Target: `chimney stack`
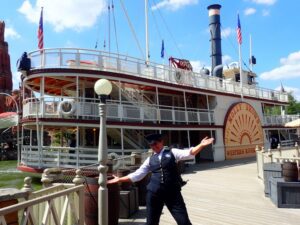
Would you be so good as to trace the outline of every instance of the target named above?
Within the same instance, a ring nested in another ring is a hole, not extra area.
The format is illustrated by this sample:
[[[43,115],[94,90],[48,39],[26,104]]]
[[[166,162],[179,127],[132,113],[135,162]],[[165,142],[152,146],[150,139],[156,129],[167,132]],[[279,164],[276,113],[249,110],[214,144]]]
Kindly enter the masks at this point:
[[[222,61],[221,40],[221,36],[220,11],[221,5],[217,4],[214,4],[207,7],[209,16],[209,26],[211,37],[210,42],[211,40],[211,53],[212,65],[211,74],[213,74],[213,72],[216,66],[222,65]],[[222,67],[220,66],[215,71],[216,76],[222,78]]]

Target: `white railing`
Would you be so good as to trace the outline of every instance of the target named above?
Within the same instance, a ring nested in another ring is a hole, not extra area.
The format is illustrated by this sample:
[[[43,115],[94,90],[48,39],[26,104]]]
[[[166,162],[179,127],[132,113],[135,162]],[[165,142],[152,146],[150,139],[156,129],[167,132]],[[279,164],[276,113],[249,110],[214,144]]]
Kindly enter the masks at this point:
[[[41,224],[47,225],[56,224],[56,225],[63,224],[67,221],[67,224],[71,224],[84,225],[85,212],[84,211],[84,186],[82,185],[75,186],[71,184],[72,185],[65,185],[62,184],[43,189],[35,192],[29,193],[29,199],[7,207],[0,209],[0,224],[7,225],[9,221],[6,220],[9,213],[10,215],[14,212],[16,216],[19,215],[18,221],[14,221],[18,224],[30,224],[34,225]]]
[[[216,77],[208,76],[193,72],[174,68],[167,66],[154,63],[146,64],[144,60],[123,55],[94,50],[65,48],[57,48],[53,49],[45,49],[42,51],[35,51],[28,54],[31,60],[32,69],[55,68],[70,68],[117,72],[120,73],[124,73],[139,77],[166,82],[168,83],[216,91],[223,93],[228,93],[240,95],[241,93],[240,83],[231,81],[226,81]],[[287,102],[288,98],[287,93],[277,91],[253,86],[249,86],[245,84],[242,90],[244,96],[246,96],[283,102]]]
[[[299,147],[297,143],[294,143],[294,146],[282,147],[279,145],[277,149],[268,149],[267,151],[263,148],[257,148],[256,151],[257,167],[258,177],[262,179],[264,179],[263,167],[264,163],[282,162],[285,161],[296,161],[299,165],[300,160],[300,156]]]
[[[38,168],[63,167],[61,168],[77,168],[94,164],[98,164],[98,147],[93,148],[83,147],[73,148],[67,147],[43,146],[40,148],[37,146],[33,146],[23,145],[21,149],[21,163],[27,166]],[[120,155],[129,155],[133,152],[138,152],[143,153],[146,151],[143,149],[124,149],[126,150],[118,149],[108,149],[108,153],[114,152]]]
[[[111,101],[107,101],[107,120],[134,121],[142,122],[146,121],[159,122],[169,122],[176,123],[181,122],[203,124],[214,124],[214,111],[210,110],[202,110],[191,108],[165,106],[149,105],[145,104],[133,105],[126,102]],[[59,103],[57,100],[47,97],[42,101],[38,101],[35,99],[26,99],[23,105],[23,118],[70,118],[91,119],[99,119],[99,109],[98,104],[94,98],[94,102],[83,102],[82,99],[76,102],[76,98],[70,98],[75,101],[75,109],[72,115],[62,115],[59,111]],[[60,99],[68,99],[63,97]]]
[[[289,122],[293,121],[297,119],[300,119],[300,115],[279,115],[277,116],[264,116],[264,125],[284,125]],[[300,127],[300,124],[299,125]]]

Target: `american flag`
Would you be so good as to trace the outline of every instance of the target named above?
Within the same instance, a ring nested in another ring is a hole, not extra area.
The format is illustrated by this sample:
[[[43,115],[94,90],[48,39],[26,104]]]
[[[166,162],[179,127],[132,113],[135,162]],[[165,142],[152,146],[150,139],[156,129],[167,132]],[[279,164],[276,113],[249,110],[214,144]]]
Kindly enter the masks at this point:
[[[239,15],[238,13],[238,17],[237,32],[237,40],[240,45],[242,44],[242,35],[240,22]]]
[[[38,34],[38,47],[39,49],[43,49],[44,48],[43,35],[43,8],[42,6],[41,11],[39,23]]]

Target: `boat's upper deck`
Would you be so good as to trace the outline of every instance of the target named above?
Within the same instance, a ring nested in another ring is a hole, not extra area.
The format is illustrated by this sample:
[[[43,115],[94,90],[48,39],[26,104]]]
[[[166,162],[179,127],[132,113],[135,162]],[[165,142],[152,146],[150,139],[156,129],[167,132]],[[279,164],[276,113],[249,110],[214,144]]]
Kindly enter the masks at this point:
[[[204,90],[213,91],[222,94],[230,94],[239,95],[243,94],[244,97],[256,98],[258,99],[275,101],[285,103],[289,102],[287,93],[263,88],[252,85],[244,85],[241,87],[239,82],[230,81],[216,77],[204,75],[194,72],[178,69],[167,65],[163,65],[150,62],[146,64],[145,60],[112,53],[94,50],[69,48],[56,48],[54,49],[46,49],[39,51],[32,52],[28,55],[31,59],[31,69],[58,68],[62,68],[66,69],[70,68],[74,69],[104,71],[130,75],[133,76],[155,80],[178,85],[187,86]]]

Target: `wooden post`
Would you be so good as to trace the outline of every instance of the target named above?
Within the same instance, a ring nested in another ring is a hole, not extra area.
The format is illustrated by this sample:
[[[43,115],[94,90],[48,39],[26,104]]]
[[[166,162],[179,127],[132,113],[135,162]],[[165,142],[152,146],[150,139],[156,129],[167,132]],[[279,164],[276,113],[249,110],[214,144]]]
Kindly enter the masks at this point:
[[[270,156],[271,163],[273,163],[273,154],[271,150],[272,149],[268,149],[268,154],[267,154],[269,158]]]
[[[45,169],[42,175],[42,177],[41,182],[43,183],[43,187],[46,188],[52,186],[52,182],[53,180],[51,178],[50,173],[50,169]]]
[[[136,165],[136,156],[137,156],[135,152],[132,152],[131,155],[131,165]]]
[[[279,157],[282,157],[282,150],[281,152],[282,148],[281,150],[281,146],[282,145],[278,144],[277,149],[279,153]]]
[[[76,185],[80,185],[84,183],[84,179],[82,175],[82,171],[79,169],[76,170],[76,174],[75,178],[71,181]]]
[[[32,178],[30,177],[25,177],[24,180],[24,185],[22,189],[20,190],[25,191],[29,193],[31,193],[35,190],[32,188]]]
[[[295,142],[295,143],[296,157],[300,157],[299,147],[297,142]]]
[[[84,202],[85,204],[84,197],[84,187],[77,192],[78,198],[78,202],[81,204],[78,204],[78,216],[79,220],[78,221],[78,225],[84,225],[85,211],[84,212],[85,208]],[[76,175],[74,179],[72,181],[76,186],[81,185],[85,182],[84,177],[82,175],[82,171],[79,169],[76,170]]]

